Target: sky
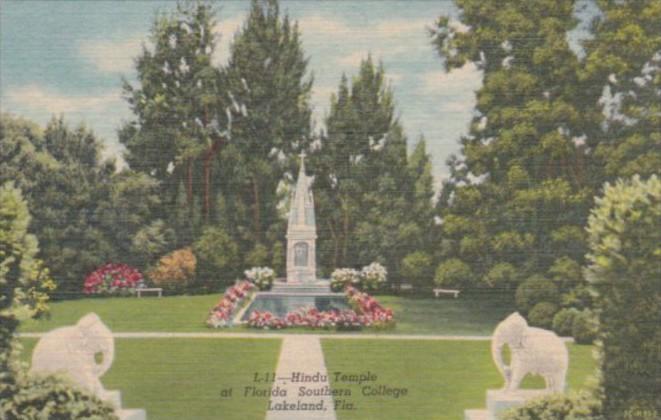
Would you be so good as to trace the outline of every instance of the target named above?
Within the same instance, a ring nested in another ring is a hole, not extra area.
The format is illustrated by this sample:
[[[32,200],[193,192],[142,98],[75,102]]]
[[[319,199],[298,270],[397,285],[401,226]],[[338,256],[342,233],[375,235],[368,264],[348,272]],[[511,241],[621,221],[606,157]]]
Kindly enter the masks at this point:
[[[142,43],[147,41],[150,27],[156,12],[173,10],[175,1],[74,1],[70,0],[32,1],[0,0],[0,110],[31,119],[43,125],[54,115],[62,115],[70,125],[86,124],[104,141],[106,156],[118,156],[123,151],[115,133],[122,122],[131,119],[131,112],[121,96],[122,76],[130,81],[135,79],[133,60],[140,52]],[[421,135],[425,135],[428,151],[432,154],[433,172],[438,187],[448,173],[445,161],[450,154],[459,152],[459,138],[467,132],[475,99],[474,92],[481,86],[481,72],[471,64],[447,73],[443,70],[442,61],[431,45],[428,29],[441,14],[456,17],[457,12],[450,0],[406,1],[385,0],[371,1],[348,1],[281,1],[281,10],[298,22],[305,52],[314,81],[312,100],[316,127],[321,127],[328,111],[330,94],[336,90],[343,72],[350,77],[357,73],[360,61],[370,53],[375,60],[382,62],[394,93],[398,115],[408,137],[410,150]],[[231,40],[246,16],[250,1],[216,1],[219,11],[216,32],[219,37],[215,60],[217,64],[226,64]]]

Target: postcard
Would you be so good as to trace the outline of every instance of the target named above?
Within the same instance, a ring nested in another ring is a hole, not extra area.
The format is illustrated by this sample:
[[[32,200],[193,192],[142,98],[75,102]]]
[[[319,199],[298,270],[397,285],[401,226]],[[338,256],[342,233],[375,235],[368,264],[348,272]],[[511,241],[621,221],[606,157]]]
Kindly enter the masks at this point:
[[[467,420],[596,419],[661,419],[661,1],[560,0],[164,0],[32,1],[4,0],[0,12],[0,419],[173,419],[344,420],[463,419]]]

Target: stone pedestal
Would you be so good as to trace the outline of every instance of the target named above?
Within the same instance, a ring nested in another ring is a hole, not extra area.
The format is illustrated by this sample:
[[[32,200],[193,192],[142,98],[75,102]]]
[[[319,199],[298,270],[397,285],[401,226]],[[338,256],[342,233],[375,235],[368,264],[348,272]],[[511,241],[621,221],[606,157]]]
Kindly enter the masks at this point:
[[[124,409],[120,410],[116,410],[115,414],[119,417],[120,420],[146,420],[146,413],[144,409]]]
[[[119,418],[121,420],[146,420],[146,411],[143,409],[122,409],[121,392],[116,390],[106,390],[101,397],[105,401],[111,403],[115,408],[115,413]]]
[[[533,390],[518,390],[514,391],[496,390],[487,390],[487,409],[477,409],[465,410],[464,420],[497,420],[499,414],[510,408],[521,406],[528,400],[549,394],[549,390],[539,389]]]

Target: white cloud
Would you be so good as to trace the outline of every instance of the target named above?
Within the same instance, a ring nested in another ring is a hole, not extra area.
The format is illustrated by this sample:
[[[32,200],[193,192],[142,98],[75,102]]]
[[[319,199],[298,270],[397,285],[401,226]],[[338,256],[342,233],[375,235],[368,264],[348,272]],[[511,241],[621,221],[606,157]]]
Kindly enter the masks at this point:
[[[355,33],[355,29],[348,26],[345,22],[331,18],[318,15],[314,15],[310,16],[306,16],[298,20],[299,29],[303,34],[305,36],[323,35],[344,36]]]
[[[471,91],[478,88],[481,82],[482,74],[473,63],[468,63],[462,67],[448,72],[442,70],[429,72],[420,75],[422,83],[420,87],[421,91],[435,93],[442,93],[450,90],[455,91]]]
[[[14,106],[27,109],[34,112],[46,112],[52,114],[79,112],[99,111],[114,105],[122,104],[122,99],[120,93],[108,93],[100,95],[71,95],[63,94],[47,90],[40,86],[35,84],[9,89],[6,96],[10,104]]]
[[[219,21],[214,28],[214,33],[217,38],[216,48],[213,55],[213,62],[217,65],[226,65],[230,55],[230,45],[234,37],[234,36],[241,27],[245,19],[246,15],[244,14],[238,14]]]
[[[380,22],[373,27],[371,31],[378,33],[377,36],[381,37],[385,35],[406,34],[412,34],[417,35],[421,34],[426,34],[426,29],[434,20],[419,20],[391,19]]]
[[[362,60],[366,58],[369,52],[362,50],[358,50],[338,58],[337,62],[340,66],[351,67],[356,67],[360,64]]]
[[[104,73],[127,73],[132,71],[134,67],[133,59],[140,54],[142,46],[143,39],[140,35],[119,41],[99,40],[86,40],[81,42],[78,49],[81,56],[86,60],[90,62],[100,71]]]

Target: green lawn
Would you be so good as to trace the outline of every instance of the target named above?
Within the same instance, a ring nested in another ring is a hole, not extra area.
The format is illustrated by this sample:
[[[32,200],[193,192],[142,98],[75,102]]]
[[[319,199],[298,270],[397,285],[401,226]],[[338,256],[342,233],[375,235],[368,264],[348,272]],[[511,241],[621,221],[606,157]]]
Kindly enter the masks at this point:
[[[152,420],[171,419],[263,419],[266,413],[268,397],[243,397],[244,387],[250,385],[255,372],[273,372],[276,366],[280,345],[279,339],[115,339],[115,359],[111,369],[102,379],[106,389],[121,390],[124,408],[146,408],[148,418]],[[24,350],[22,354],[26,362],[36,343],[35,339],[23,339]],[[220,397],[221,389],[233,388],[232,398]]]
[[[89,312],[96,312],[113,332],[140,332],[149,331],[172,332],[206,332],[213,331],[203,325],[209,310],[219,299],[220,294],[196,296],[180,296],[159,298],[151,297],[139,299],[134,297],[126,298],[92,298],[51,303],[51,319],[31,320],[22,324],[21,331],[28,332],[40,332],[47,331],[59,326],[74,324],[80,317]],[[442,299],[387,296],[378,296],[377,299],[386,306],[394,309],[397,325],[394,329],[380,332],[386,334],[439,334],[462,335],[490,335],[497,323],[513,311],[511,303],[494,297],[446,298]],[[249,331],[257,332],[262,330],[234,328],[214,331],[223,332]],[[376,331],[364,330],[370,334]],[[307,332],[302,329],[295,332]]]
[[[337,410],[338,419],[391,419],[396,420],[409,418],[432,419],[463,419],[463,410],[471,408],[485,408],[486,389],[497,389],[502,387],[502,380],[492,361],[489,342],[463,341],[359,340],[339,340],[323,339],[322,344],[328,372],[334,389],[344,388],[351,390],[351,396],[343,399],[354,404],[354,410]],[[575,389],[583,386],[588,376],[593,372],[595,364],[592,358],[592,346],[569,345],[570,355],[570,367],[568,375],[569,387]],[[366,385],[384,385],[397,388],[406,388],[409,394],[398,398],[377,396],[367,397],[362,395],[362,388]],[[349,385],[336,382],[333,372],[356,374],[369,371],[377,376],[377,380],[359,385]],[[541,377],[528,377],[524,382],[525,387],[544,387]]]

